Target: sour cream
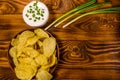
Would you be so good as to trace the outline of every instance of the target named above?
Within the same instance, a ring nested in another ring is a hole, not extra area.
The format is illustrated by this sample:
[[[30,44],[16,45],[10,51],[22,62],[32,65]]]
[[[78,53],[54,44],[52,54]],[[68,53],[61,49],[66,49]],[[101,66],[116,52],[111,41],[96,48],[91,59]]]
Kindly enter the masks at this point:
[[[48,21],[49,15],[49,11],[46,5],[43,3],[39,1],[38,2],[34,1],[31,2],[24,7],[23,12],[23,18],[27,25],[28,23],[29,26],[36,27],[40,27],[44,25],[46,25],[44,24]]]

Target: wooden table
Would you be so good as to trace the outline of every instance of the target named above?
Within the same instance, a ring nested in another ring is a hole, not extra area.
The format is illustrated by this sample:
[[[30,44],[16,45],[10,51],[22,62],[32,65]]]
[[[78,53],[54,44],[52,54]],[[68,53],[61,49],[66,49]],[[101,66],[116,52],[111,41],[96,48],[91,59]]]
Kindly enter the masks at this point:
[[[59,26],[55,28],[55,27],[50,28],[48,31],[52,33],[57,39],[60,49],[60,59],[57,67],[53,75],[54,75],[54,80],[120,80],[120,28],[120,15],[118,14],[98,14],[96,15],[91,15],[80,19],[73,24],[63,29],[62,25],[68,22],[69,21],[67,21],[63,23]],[[14,74],[10,68],[7,57],[8,49],[10,42],[11,39],[18,33],[23,30],[30,28],[23,20],[22,15],[22,11],[25,5],[29,3],[32,0],[0,0],[0,80],[17,80],[17,79]],[[57,18],[64,13],[77,6],[86,2],[88,1],[86,0],[39,0],[45,3],[48,7],[50,12],[50,16],[49,20],[45,26],[41,28],[43,28],[48,25]],[[118,6],[120,5],[120,1],[118,0],[112,0],[112,5],[107,5],[110,6]],[[107,0],[105,0],[98,0],[98,2],[103,2]]]

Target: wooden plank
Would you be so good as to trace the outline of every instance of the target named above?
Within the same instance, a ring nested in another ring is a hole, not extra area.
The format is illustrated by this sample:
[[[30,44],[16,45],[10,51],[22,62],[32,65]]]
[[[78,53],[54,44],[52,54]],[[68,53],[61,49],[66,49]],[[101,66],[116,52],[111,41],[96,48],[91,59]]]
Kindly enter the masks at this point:
[[[56,28],[53,27],[49,30],[48,31],[52,33],[57,39],[58,37],[58,40],[116,40],[120,39],[119,34],[119,25],[120,23],[119,14],[99,14],[95,15],[87,16],[85,17],[80,19],[73,24],[63,29],[63,27],[62,29],[63,24],[67,23],[69,21],[67,21],[63,23],[59,26]],[[18,33],[23,30],[31,28],[32,27],[30,27],[26,24],[25,23],[23,20],[21,15],[3,15],[5,16],[0,16],[0,20],[1,20],[0,24],[1,34],[0,33],[1,38],[0,40],[9,40]],[[41,28],[43,28],[51,23],[51,21],[52,19],[53,20],[60,16],[62,14],[58,14],[54,15],[54,14],[52,15],[51,13],[50,17],[51,20],[49,20],[47,24],[46,25]],[[54,17],[51,16],[55,15],[54,16]],[[112,17],[109,16],[114,16]]]
[[[1,0],[0,2],[1,8],[0,6],[1,11],[0,14],[14,14],[12,13],[16,14],[21,13],[25,5],[29,3],[31,0]],[[45,3],[49,9],[50,13],[63,13],[75,7],[76,5],[76,3],[75,4],[73,0],[41,0],[41,2]],[[85,1],[79,1],[79,3],[77,5],[80,4],[87,2]]]
[[[89,0],[77,0],[79,1],[75,0],[39,0],[42,2],[46,4],[49,9],[50,13],[64,13],[74,8],[79,5],[80,5],[88,1]],[[30,0],[1,0],[0,3],[1,7],[0,5],[0,10],[1,8],[0,14],[18,14],[22,13],[24,6],[28,4],[28,3],[32,1]],[[112,1],[112,5],[114,6],[119,5],[119,0],[110,0]],[[97,2],[100,3],[98,2],[103,2],[106,0],[98,0]]]
[[[10,68],[6,67],[0,67],[0,80],[18,80],[15,75],[15,74]]]
[[[55,74],[54,72],[55,77],[56,75],[55,80],[119,80],[120,79],[119,76],[120,72],[117,70],[106,70],[108,69],[104,70],[99,70],[101,69],[97,70],[93,70],[81,69],[65,69],[59,68],[61,69],[56,69]]]
[[[117,80],[119,79],[119,75],[120,63],[119,55],[120,49],[120,41],[61,41],[60,43],[59,41],[60,53],[60,60],[58,64],[56,71],[55,69],[54,78],[56,80],[65,79],[69,80],[73,79],[76,80],[83,79],[81,80],[92,79],[99,80],[104,79]],[[11,77],[11,79],[16,79],[14,74],[9,68],[8,69],[9,65],[7,61],[6,52],[3,56],[3,52],[2,54],[1,51],[2,50],[5,52],[6,49],[7,52],[7,44],[9,44],[9,42],[7,41],[5,42],[4,40],[3,42],[1,41],[0,43],[4,45],[0,45],[1,49],[0,49],[1,56],[0,57],[0,68],[0,73],[4,74],[2,75],[0,75],[1,76],[0,79],[9,78]],[[6,77],[4,76],[8,74],[9,71],[9,73],[11,72],[8,77]],[[93,75],[95,74],[100,74],[98,75]],[[4,51],[3,48],[5,49]],[[106,76],[103,76],[104,75]],[[112,77],[109,77],[110,76]]]
[[[63,41],[59,43],[60,49],[60,53],[61,51],[60,56],[59,67],[61,68],[80,69],[119,69],[120,67],[120,61],[119,57],[120,47],[120,42],[118,41],[89,41],[91,40],[86,41],[82,40],[84,41]]]
[[[120,47],[120,41],[88,41],[82,40],[84,41],[62,41],[58,42],[60,49],[60,56],[59,65],[58,63],[60,69],[61,68],[71,68],[84,69],[82,68],[87,69],[116,69],[120,68],[120,61],[119,57]],[[0,50],[0,59],[1,63],[0,64],[3,64],[5,61],[5,65],[7,61],[7,58],[9,43],[8,41],[4,42],[6,41],[1,41]],[[3,43],[4,45],[4,46],[2,45]]]

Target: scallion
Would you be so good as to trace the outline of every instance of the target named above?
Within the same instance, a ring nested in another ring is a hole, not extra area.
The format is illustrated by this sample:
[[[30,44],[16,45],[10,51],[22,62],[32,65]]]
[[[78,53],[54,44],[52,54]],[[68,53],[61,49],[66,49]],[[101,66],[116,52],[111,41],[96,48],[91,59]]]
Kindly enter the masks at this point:
[[[113,7],[109,8],[101,9],[89,12],[88,12],[77,17],[69,22],[65,25],[62,27],[64,28],[74,22],[83,17],[91,14],[95,14],[106,13],[120,13],[120,7]]]
[[[54,21],[48,26],[44,29],[46,30],[55,24],[55,23],[64,18],[70,14],[84,8],[93,4],[97,1],[95,0],[88,0],[90,1],[77,7],[69,11]]]
[[[110,4],[112,2],[106,2],[94,4],[96,1],[97,0],[90,0],[90,1],[75,8],[71,10],[64,14],[54,21],[44,29],[46,30],[52,26],[55,25],[53,26],[57,26],[68,19],[74,16],[79,13],[84,13],[82,14],[79,16],[78,16],[63,26],[63,28],[67,26],[81,18],[85,16],[93,14],[108,13],[120,13],[120,7],[112,7],[101,9],[99,9],[92,11],[90,9],[96,8],[100,6],[102,6],[106,4]],[[90,11],[85,13],[86,10],[90,10]]]
[[[79,10],[65,18],[53,26],[56,27],[63,22],[72,17],[79,13],[82,13],[87,10],[98,7],[102,6],[106,4],[110,4],[112,2],[104,2],[102,3],[94,4],[86,8],[84,8],[80,10]]]

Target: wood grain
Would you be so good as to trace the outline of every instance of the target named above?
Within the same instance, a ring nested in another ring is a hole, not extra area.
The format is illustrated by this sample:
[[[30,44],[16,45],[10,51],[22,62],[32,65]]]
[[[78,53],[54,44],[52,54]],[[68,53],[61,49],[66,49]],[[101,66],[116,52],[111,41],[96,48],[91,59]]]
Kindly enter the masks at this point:
[[[50,28],[48,31],[53,34],[56,38],[59,45],[60,51],[60,57],[57,68],[53,74],[54,76],[53,80],[120,80],[120,27],[120,14],[95,14],[97,15],[92,15],[84,17],[67,27],[63,29],[62,26],[74,18],[72,18],[63,23],[55,28],[55,27]],[[22,11],[25,5],[29,3],[32,0],[0,0],[0,80],[18,80],[16,77],[14,72],[10,69],[10,64],[9,66],[7,55],[10,42],[11,39],[18,33],[23,30],[31,28],[23,21],[22,15]],[[74,8],[79,5],[87,2],[89,0],[40,0],[48,6],[50,13],[50,17],[46,25],[42,27],[43,29],[60,16],[64,13]],[[118,0],[110,0],[113,4],[104,6],[105,7],[116,6],[120,6],[120,1]],[[108,1],[110,1],[108,0],[97,0],[98,3]]]
[[[120,54],[119,49],[120,51],[120,42],[118,41],[115,42],[111,41],[63,41],[60,46],[65,46],[64,47],[64,48],[62,47],[61,52],[60,59],[61,57],[59,67],[63,67],[64,66],[66,68],[71,68],[72,65],[72,68],[82,68],[83,70],[83,68],[87,69],[85,68],[92,69],[107,69],[105,68],[110,69],[119,68],[120,66],[120,60],[119,58]]]

